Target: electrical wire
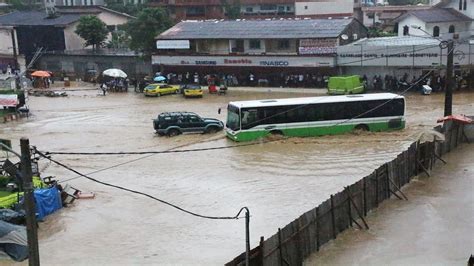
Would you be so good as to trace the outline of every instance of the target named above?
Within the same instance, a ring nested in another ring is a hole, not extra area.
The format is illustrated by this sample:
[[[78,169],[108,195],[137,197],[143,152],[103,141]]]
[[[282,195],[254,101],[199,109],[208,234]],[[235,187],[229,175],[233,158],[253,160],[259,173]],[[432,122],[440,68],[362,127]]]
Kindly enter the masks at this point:
[[[35,153],[44,158],[72,172],[91,181],[107,186],[135,194],[141,195],[159,202],[174,208],[191,215],[198,217],[207,219],[222,220],[239,219],[240,213],[247,207],[242,207],[239,211],[235,216],[211,216],[199,214],[185,209],[176,205],[146,193],[139,191],[120,186],[98,180],[87,175],[83,174],[60,162],[53,159],[41,152],[35,149]]]
[[[44,153],[47,155],[142,155],[146,154],[151,155],[157,154],[174,153],[199,152],[201,151],[218,150],[242,147],[247,146],[252,146],[258,144],[263,144],[267,142],[274,142],[272,141],[266,141],[262,142],[255,142],[244,144],[228,146],[222,146],[207,148],[190,149],[182,150],[153,151],[135,152],[136,151],[128,152],[65,152],[45,151]],[[404,95],[411,89],[422,81],[431,74],[434,70],[430,70],[421,77],[414,83],[412,84],[406,89],[392,98],[375,107],[360,114],[330,126],[329,128],[343,124],[353,120],[378,109],[399,97]],[[293,108],[253,122],[254,125],[262,121],[267,120],[270,118],[303,108],[308,105],[315,104],[330,96],[323,97],[319,98],[318,97],[318,101],[313,102],[302,105],[297,106]],[[137,161],[143,159],[150,157],[145,155],[145,157],[141,157],[131,161],[115,165],[108,168],[102,169],[100,171],[108,170],[108,169],[123,165],[124,164]],[[97,171],[89,173],[90,174],[97,173]]]

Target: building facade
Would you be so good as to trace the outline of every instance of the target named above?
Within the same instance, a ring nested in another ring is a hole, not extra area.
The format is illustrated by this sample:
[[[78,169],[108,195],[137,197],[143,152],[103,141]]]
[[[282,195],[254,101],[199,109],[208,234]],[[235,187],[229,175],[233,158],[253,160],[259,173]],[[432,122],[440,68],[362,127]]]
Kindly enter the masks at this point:
[[[14,51],[16,55],[23,55],[28,63],[31,60],[38,49],[43,49],[43,51],[63,51],[80,50],[85,48],[85,40],[75,33],[80,17],[86,15],[95,15],[105,23],[111,32],[116,30],[117,26],[126,23],[132,16],[106,10],[102,8],[91,10],[86,8],[79,11],[70,10],[66,10],[54,17],[49,17],[46,12],[34,11],[19,11],[0,16],[0,34],[0,39],[2,50]]]
[[[447,58],[448,52],[446,47],[440,46],[440,41],[435,39],[422,37],[408,36],[402,36],[400,37],[389,37],[365,39],[343,46],[337,47],[337,65],[341,74],[357,74],[363,76],[367,76],[370,80],[375,76],[380,76],[383,80],[385,76],[400,77],[404,76],[408,77],[410,82],[415,76],[417,78],[428,73],[434,75],[445,76],[446,72]],[[460,77],[473,72],[474,68],[474,45],[470,42],[462,42],[455,45],[454,52],[454,69],[455,75]]]
[[[449,39],[453,38],[455,33],[457,38],[466,39],[471,37],[473,28],[472,22],[474,15],[471,11],[473,9],[467,9],[467,7],[473,4],[469,1],[463,1],[462,9],[466,7],[466,10],[457,10],[448,6],[444,7],[435,7],[430,9],[413,11],[407,13],[403,15],[396,20],[398,24],[398,36],[404,36],[413,35],[411,36],[439,37],[445,39]]]
[[[175,21],[190,20],[217,19],[223,19],[234,18],[230,16],[237,16],[242,19],[273,18],[289,18],[300,17],[323,18],[333,17],[336,18],[349,17],[353,15],[354,4],[354,0],[330,0],[312,1],[290,0],[191,0],[150,0],[147,5],[167,8],[172,17]],[[231,15],[231,8],[233,15]]]
[[[157,51],[152,57],[152,63],[155,71],[178,73],[196,73],[201,76],[209,74],[231,74],[239,76],[243,80],[252,74],[257,79],[275,80],[284,74],[298,74],[305,75],[318,73],[329,74],[335,71],[336,46],[347,44],[367,36],[367,29],[355,19],[286,19],[242,20],[188,21],[180,22],[157,37]]]

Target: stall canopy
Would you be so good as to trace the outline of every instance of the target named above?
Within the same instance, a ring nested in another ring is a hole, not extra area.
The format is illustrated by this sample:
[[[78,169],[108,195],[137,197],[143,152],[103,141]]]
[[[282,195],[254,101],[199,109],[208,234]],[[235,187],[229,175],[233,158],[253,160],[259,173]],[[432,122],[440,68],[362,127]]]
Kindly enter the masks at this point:
[[[0,106],[9,107],[16,107],[19,103],[18,95],[14,94],[0,94]]]

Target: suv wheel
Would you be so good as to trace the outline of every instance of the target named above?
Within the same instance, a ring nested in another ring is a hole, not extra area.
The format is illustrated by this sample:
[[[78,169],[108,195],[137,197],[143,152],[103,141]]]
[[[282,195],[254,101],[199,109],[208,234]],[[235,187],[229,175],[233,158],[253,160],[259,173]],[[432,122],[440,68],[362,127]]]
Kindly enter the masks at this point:
[[[170,129],[168,132],[168,136],[171,137],[176,136],[180,134],[179,130],[175,129]]]
[[[205,132],[206,133],[212,133],[210,134],[215,133],[219,130],[214,126],[210,126],[212,127],[208,127]]]

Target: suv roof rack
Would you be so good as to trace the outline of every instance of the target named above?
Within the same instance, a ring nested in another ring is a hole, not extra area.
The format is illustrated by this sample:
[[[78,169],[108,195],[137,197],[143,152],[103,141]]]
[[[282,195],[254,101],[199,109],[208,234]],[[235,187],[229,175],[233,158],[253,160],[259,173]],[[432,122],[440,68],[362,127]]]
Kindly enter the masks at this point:
[[[159,114],[159,116],[175,116],[192,115],[197,115],[197,114],[193,112],[182,111],[179,111],[175,112],[164,112]]]

